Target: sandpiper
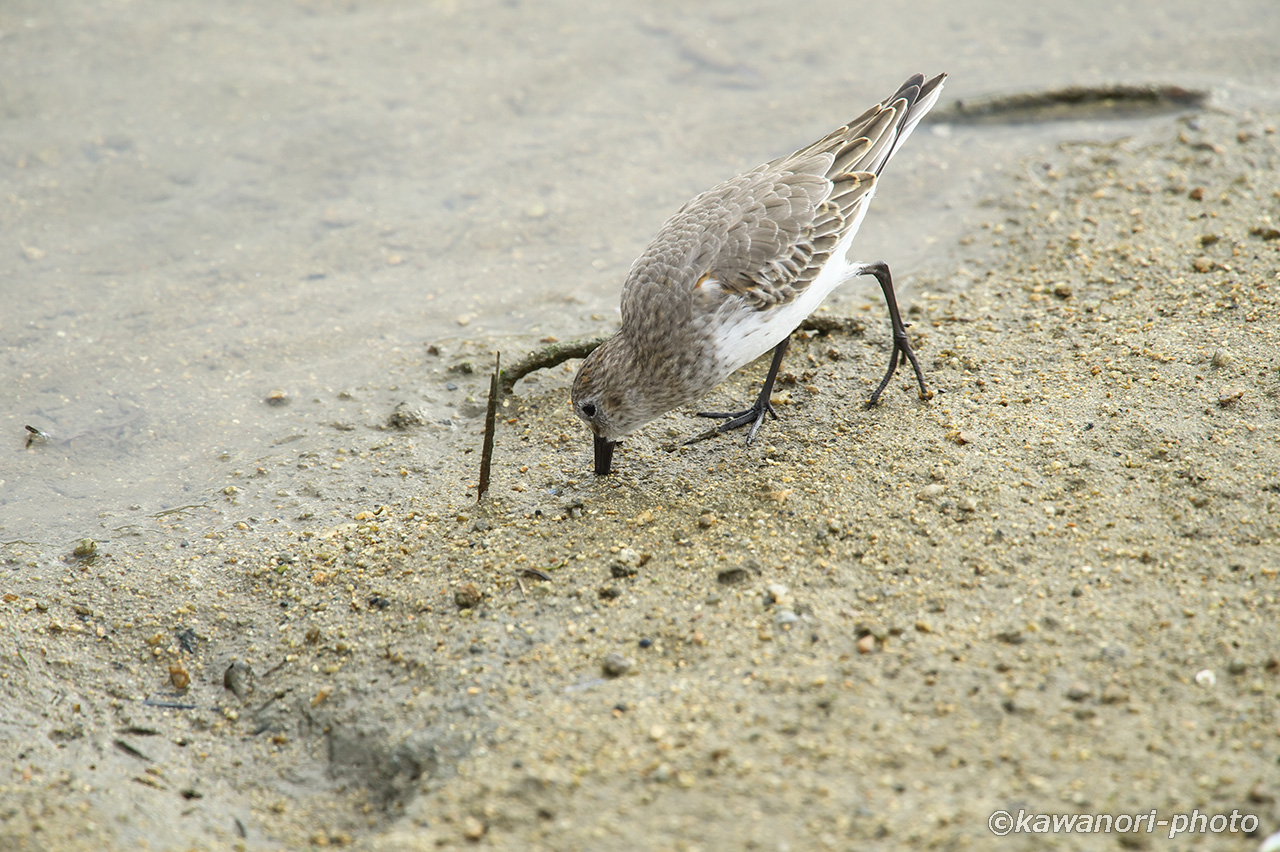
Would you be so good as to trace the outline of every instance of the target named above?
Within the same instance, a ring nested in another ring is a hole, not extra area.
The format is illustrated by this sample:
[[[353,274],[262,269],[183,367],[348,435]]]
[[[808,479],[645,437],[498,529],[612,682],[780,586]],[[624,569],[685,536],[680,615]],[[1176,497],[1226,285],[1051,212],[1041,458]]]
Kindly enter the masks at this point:
[[[572,383],[573,410],[593,429],[595,474],[608,475],[619,439],[670,410],[696,401],[735,371],[771,349],[774,355],[763,387],[753,406],[741,412],[698,412],[699,416],[723,419],[719,432],[750,426],[747,443],[753,439],[767,415],[775,416],[769,398],[791,334],[836,286],[856,275],[873,274],[884,294],[892,325],[893,346],[889,368],[867,403],[874,406],[903,358],[912,363],[922,400],[930,397],[898,309],[889,268],[884,262],[853,262],[846,255],[877,187],[879,173],[939,97],[946,74],[927,79],[917,73],[893,94],[848,123],[808,146],[724,182],[693,198],[668,220],[630,270],[622,291],[620,331],[586,357]]]

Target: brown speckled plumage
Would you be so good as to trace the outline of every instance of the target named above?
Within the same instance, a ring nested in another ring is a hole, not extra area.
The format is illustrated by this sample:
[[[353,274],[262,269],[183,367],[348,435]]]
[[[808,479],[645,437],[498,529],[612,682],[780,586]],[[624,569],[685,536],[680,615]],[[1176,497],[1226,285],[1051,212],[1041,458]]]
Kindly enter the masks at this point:
[[[859,274],[836,251],[847,248],[875,189],[878,174],[904,138],[935,101],[945,75],[927,80],[916,74],[886,100],[811,145],[724,182],[693,198],[666,222],[631,269],[623,287],[621,331],[585,359],[573,385],[574,408],[598,437],[612,442],[671,409],[696,401],[740,366],[778,344],[816,305],[814,294],[804,295],[822,277],[818,302],[837,284],[833,271]],[[726,346],[724,336],[745,333],[741,346]],[[765,335],[758,330],[779,323]],[[808,307],[797,317],[796,307]]]

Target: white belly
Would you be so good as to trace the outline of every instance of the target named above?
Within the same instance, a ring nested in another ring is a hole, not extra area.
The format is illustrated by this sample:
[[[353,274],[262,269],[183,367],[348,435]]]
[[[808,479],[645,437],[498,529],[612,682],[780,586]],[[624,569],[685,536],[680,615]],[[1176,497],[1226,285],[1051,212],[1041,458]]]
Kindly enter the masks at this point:
[[[774,348],[814,312],[836,287],[862,271],[863,264],[849,262],[846,256],[871,200],[870,192],[858,206],[852,226],[815,279],[792,302],[758,311],[740,300],[738,306],[726,309],[718,331],[718,356],[722,366],[723,378]]]

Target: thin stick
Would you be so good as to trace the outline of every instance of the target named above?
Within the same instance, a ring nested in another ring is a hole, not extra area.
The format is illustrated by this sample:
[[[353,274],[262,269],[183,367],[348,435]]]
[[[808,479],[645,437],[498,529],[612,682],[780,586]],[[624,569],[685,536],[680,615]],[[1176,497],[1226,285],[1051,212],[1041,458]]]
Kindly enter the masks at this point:
[[[485,422],[485,429],[481,457],[481,463],[478,486],[477,503],[481,500],[487,491],[490,483],[492,457],[496,428],[496,418],[499,400],[503,394],[500,388],[500,378],[502,373],[500,365],[500,352],[495,358],[495,369],[492,375]]]
[[[584,358],[609,338],[605,337],[597,337],[547,345],[530,353],[510,368],[502,373],[501,384],[504,393],[511,393],[516,382],[528,374],[537,370],[556,366],[565,361],[576,358]]]

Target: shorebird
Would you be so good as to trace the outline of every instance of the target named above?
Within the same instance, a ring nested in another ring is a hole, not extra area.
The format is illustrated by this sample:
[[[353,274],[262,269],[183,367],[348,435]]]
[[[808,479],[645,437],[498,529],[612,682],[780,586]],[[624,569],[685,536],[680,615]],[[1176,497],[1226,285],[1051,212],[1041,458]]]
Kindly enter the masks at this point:
[[[939,97],[946,74],[927,79],[917,73],[891,96],[812,144],[724,182],[693,198],[666,222],[631,268],[622,290],[620,331],[586,357],[573,382],[572,405],[594,434],[594,473],[608,475],[619,439],[670,410],[697,401],[736,370],[772,349],[773,358],[760,394],[750,408],[737,412],[698,412],[699,416],[723,419],[718,432],[749,426],[748,445],[768,415],[775,416],[769,398],[791,334],[837,286],[855,276],[869,274],[877,279],[889,309],[893,342],[890,365],[867,405],[875,405],[902,360],[912,363],[922,400],[931,397],[899,312],[888,264],[850,261],[847,254],[876,190],[881,171]]]

